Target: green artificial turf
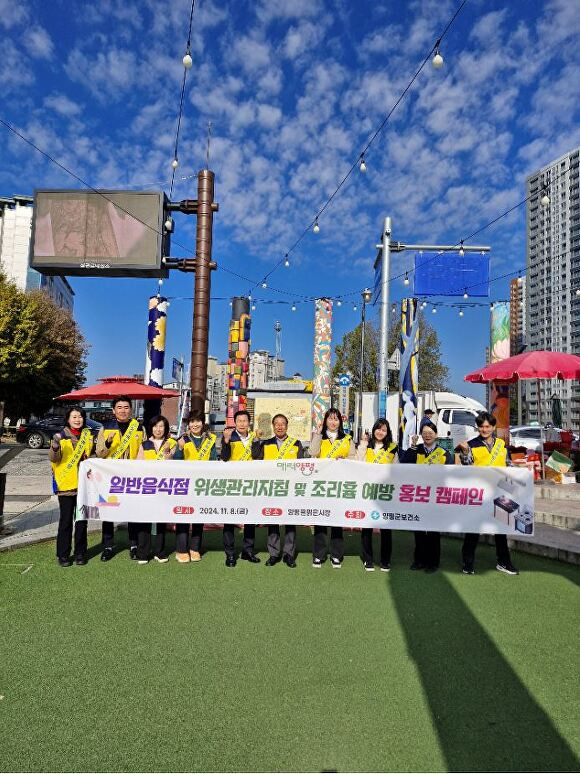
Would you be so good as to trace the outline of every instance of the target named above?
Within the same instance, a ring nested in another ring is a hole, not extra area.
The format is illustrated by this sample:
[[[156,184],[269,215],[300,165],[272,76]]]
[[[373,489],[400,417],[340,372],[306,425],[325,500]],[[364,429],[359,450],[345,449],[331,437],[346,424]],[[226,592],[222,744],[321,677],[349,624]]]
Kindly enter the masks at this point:
[[[517,578],[495,572],[493,549],[479,545],[475,577],[459,574],[459,541],[443,540],[442,571],[432,576],[408,570],[413,537],[395,532],[392,573],[364,573],[358,556],[359,534],[346,534],[347,556],[341,570],[310,568],[311,534],[301,529],[298,568],[264,567],[264,533],[258,530],[262,564],[225,568],[219,532],[204,535],[207,552],[200,564],[136,565],[124,550],[105,566],[98,561],[98,545],[87,567],[59,568],[54,559],[53,542],[0,554],[0,769],[15,771],[576,771],[580,749],[578,692],[579,568],[520,554],[513,557],[523,573]]]

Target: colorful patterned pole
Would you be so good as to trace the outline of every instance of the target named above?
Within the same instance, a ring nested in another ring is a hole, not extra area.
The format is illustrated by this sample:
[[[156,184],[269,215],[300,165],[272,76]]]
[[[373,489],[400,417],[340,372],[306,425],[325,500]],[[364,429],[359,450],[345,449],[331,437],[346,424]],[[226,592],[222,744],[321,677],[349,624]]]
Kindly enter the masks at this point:
[[[491,312],[490,329],[490,362],[494,363],[510,357],[510,302],[500,302],[495,304]],[[491,382],[489,386],[489,411],[497,419],[496,431],[498,436],[508,443],[509,439],[510,390],[509,384],[502,382]]]
[[[404,450],[409,448],[412,435],[417,434],[417,409],[418,373],[419,319],[417,315],[417,298],[401,299],[401,339],[400,343],[401,361],[399,373],[399,447]]]
[[[145,372],[145,384],[157,387],[163,387],[163,380],[166,334],[166,326],[168,303],[167,298],[159,296],[152,296],[149,300],[148,334],[147,341]]]
[[[247,393],[249,369],[250,335],[251,324],[249,299],[245,297],[233,297],[232,302],[232,313],[229,330],[228,345],[228,382],[226,426],[233,427],[234,423],[233,418],[236,411],[247,408]]]
[[[311,422],[312,420],[312,431],[317,432],[321,426],[326,411],[330,408],[331,394],[331,351],[332,329],[332,301],[325,298],[315,300],[314,352],[314,367]]]

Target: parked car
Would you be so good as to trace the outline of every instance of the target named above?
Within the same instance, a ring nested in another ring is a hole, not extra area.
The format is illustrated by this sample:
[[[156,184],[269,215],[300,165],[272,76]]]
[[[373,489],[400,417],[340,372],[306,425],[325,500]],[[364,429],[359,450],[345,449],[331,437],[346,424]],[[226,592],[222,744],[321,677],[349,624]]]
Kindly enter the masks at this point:
[[[16,430],[16,437],[17,441],[27,444],[30,449],[40,449],[48,446],[52,437],[55,433],[60,432],[64,429],[65,425],[64,417],[59,415],[48,415],[42,419],[23,424]],[[86,425],[91,431],[95,439],[103,424],[87,418]]]
[[[522,446],[533,451],[539,451],[541,447],[541,436],[542,428],[538,425],[529,425],[525,426],[510,427],[510,442],[512,446]],[[543,427],[543,438],[544,442],[559,439],[560,428],[548,427]]]

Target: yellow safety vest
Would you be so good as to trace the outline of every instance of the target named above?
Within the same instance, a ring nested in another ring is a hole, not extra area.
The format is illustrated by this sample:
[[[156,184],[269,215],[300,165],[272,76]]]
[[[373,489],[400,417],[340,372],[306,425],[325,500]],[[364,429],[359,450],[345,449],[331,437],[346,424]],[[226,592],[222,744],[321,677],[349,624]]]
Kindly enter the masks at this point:
[[[244,461],[251,460],[251,447],[252,443],[255,439],[255,435],[252,431],[249,435],[247,447],[243,442],[234,440],[230,441],[231,452],[230,461]]]
[[[416,462],[418,464],[445,464],[446,460],[446,455],[444,450],[440,447],[436,447],[429,455],[425,455],[418,452]]]
[[[202,442],[198,450],[194,442],[190,440],[186,440],[183,449],[184,459],[190,461],[206,461],[210,459],[211,451],[216,442],[216,436],[213,434],[209,434]]]
[[[482,441],[476,445],[470,446],[474,461],[474,466],[496,466],[505,467],[507,463],[507,450],[504,441],[497,437],[490,453],[484,442]]]
[[[350,448],[351,436],[347,434],[344,438],[333,442],[328,439],[323,439],[321,443],[320,454],[319,456],[321,459],[326,458],[332,458],[336,459],[343,458],[347,458],[349,453]]]
[[[88,457],[92,453],[93,445],[93,437],[88,429],[83,438],[82,432],[74,447],[70,438],[61,438],[59,442],[61,453],[61,458],[60,462],[51,464],[58,492],[75,491],[78,487],[78,467],[83,457]]]
[[[136,419],[132,419],[126,432],[122,437],[118,427],[109,428],[105,427],[103,431],[105,440],[112,438],[112,443],[107,452],[107,458],[116,458],[116,453],[118,448],[122,444],[126,434],[132,432],[128,446],[129,457],[126,457],[126,451],[121,456],[121,458],[136,459],[145,434]]]
[[[296,443],[296,439],[288,436],[279,449],[276,442],[266,443],[263,446],[265,460],[292,459],[297,459],[299,449]]]
[[[147,441],[143,442],[143,455],[146,460],[164,460],[165,458],[163,453],[164,449],[168,447],[172,451],[178,443],[172,438],[168,438],[162,445],[158,451],[156,450],[152,441]]]
[[[365,456],[365,462],[379,464],[392,464],[395,456],[396,444],[392,443],[386,451],[383,447],[377,452],[373,449],[367,448]]]

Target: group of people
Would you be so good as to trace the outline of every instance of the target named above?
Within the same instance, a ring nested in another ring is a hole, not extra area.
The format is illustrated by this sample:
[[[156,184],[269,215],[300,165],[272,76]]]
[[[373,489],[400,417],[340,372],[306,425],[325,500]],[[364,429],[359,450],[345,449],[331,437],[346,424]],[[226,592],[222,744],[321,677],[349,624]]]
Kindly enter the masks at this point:
[[[192,410],[187,421],[187,431],[177,441],[171,437],[169,423],[164,416],[156,416],[150,421],[146,432],[142,424],[132,416],[132,404],[128,397],[120,396],[113,403],[114,419],[101,428],[95,442],[86,424],[85,412],[76,406],[67,410],[65,430],[53,436],[49,453],[60,511],[56,550],[60,566],[83,565],[87,563],[87,521],[75,518],[79,464],[90,456],[113,459],[183,460],[187,462],[218,460],[217,439],[207,426],[203,412]],[[420,440],[416,435],[407,451],[398,450],[387,419],[379,418],[357,446],[343,427],[342,416],[336,408],[326,411],[320,430],[312,435],[308,456],[339,461],[351,459],[371,464],[455,464],[456,458],[438,443],[436,425],[426,416],[420,423]],[[296,459],[306,456],[300,441],[288,435],[288,418],[281,413],[272,418],[273,437],[262,439],[251,428],[251,419],[248,411],[242,410],[234,415],[234,427],[224,429],[219,456],[222,462],[237,461]],[[457,447],[457,462],[463,465],[507,466],[509,458],[507,447],[494,433],[496,421],[489,413],[481,413],[476,420],[479,436]],[[145,565],[151,557],[164,564],[169,560],[166,544],[166,523],[128,523],[130,559]],[[314,525],[312,566],[320,569],[330,555],[330,567],[340,569],[344,558],[343,527],[330,527],[330,547],[327,526]],[[272,567],[281,561],[290,568],[296,567],[296,526],[286,524],[283,545],[279,525],[268,525],[266,566]],[[414,531],[415,546],[411,569],[434,573],[440,564],[440,533]],[[176,560],[181,563],[198,562],[202,559],[203,524],[180,524],[176,525]],[[497,570],[516,576],[519,572],[512,564],[506,536],[496,535]],[[261,562],[255,551],[255,524],[244,524],[240,559],[252,563]],[[473,575],[478,534],[466,534],[462,546],[462,573]],[[374,571],[373,529],[361,529],[361,551],[365,571]],[[392,552],[392,533],[390,529],[380,529],[380,571],[389,572]],[[237,565],[234,524],[223,526],[223,542],[227,568]],[[102,525],[102,562],[108,562],[114,555],[114,523],[104,521]]]

